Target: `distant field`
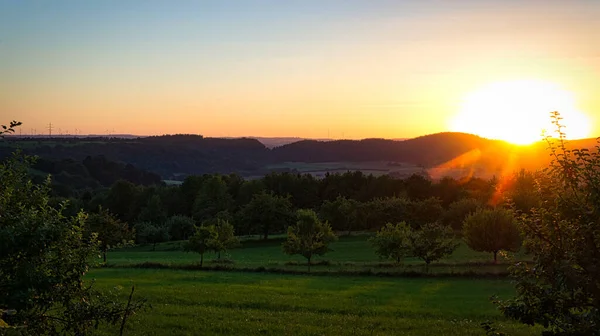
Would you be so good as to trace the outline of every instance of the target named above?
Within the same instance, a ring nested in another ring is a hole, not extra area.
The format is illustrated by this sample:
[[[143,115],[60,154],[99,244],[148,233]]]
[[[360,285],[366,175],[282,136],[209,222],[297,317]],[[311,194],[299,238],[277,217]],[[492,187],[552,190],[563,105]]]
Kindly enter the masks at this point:
[[[402,163],[395,163],[377,161],[373,162],[329,162],[317,163],[295,162],[287,162],[279,164],[270,165],[265,168],[268,170],[293,170],[305,174],[310,174],[317,177],[321,177],[328,173],[343,173],[349,171],[361,171],[366,174],[371,174],[375,176],[384,175],[392,173],[409,176],[415,173],[423,171],[423,169],[412,164]]]
[[[246,273],[124,269],[94,269],[86,278],[96,280],[96,286],[107,290],[123,285],[120,295],[125,301],[131,285],[136,285],[135,297],[145,297],[152,306],[150,310],[134,315],[126,325],[126,335],[485,335],[479,323],[492,320],[498,328],[510,335],[529,335],[539,330],[505,320],[489,300],[490,296],[496,294],[503,298],[511,297],[515,291],[509,281],[499,280],[437,279],[397,279],[370,277],[323,277]],[[100,335],[115,335],[118,327],[102,330]]]
[[[427,172],[431,176],[435,178],[440,178],[446,176],[459,178],[475,174],[483,176],[487,174],[485,170],[480,168],[474,170],[470,167],[431,167],[425,168],[409,163],[378,161],[373,162],[325,162],[317,163],[295,162],[288,162],[266,166],[265,169],[278,171],[283,170],[287,170],[296,171],[302,174],[310,174],[316,177],[323,177],[325,174],[344,173],[348,171],[360,171],[367,175],[371,174],[375,176],[388,175],[388,174],[398,178],[405,178],[417,173]]]
[[[328,261],[328,264],[314,265],[312,271],[366,270],[392,272],[410,271],[419,272],[424,272],[424,263],[416,258],[406,258],[403,266],[399,267],[388,261],[382,262],[375,254],[372,247],[368,241],[369,235],[364,234],[351,236],[341,236],[339,240],[331,245],[332,251],[322,257],[315,257],[313,262]],[[282,252],[281,245],[284,238],[280,236],[266,241],[256,240],[243,241],[241,248],[230,250],[227,257],[234,261],[232,267],[243,268],[254,268],[262,266],[271,268],[306,271],[305,258],[298,256],[288,256]],[[156,251],[152,251],[152,246],[148,245],[132,247],[108,252],[108,264],[123,266],[150,262],[174,265],[186,265],[198,263],[200,258],[197,253],[186,253],[181,250],[183,242],[172,242],[157,245]],[[506,272],[507,264],[502,262],[498,265],[491,264],[492,254],[475,252],[462,243],[451,256],[431,265],[429,272],[438,273],[451,273],[466,272],[491,273]],[[211,261],[217,258],[215,254],[211,253],[205,255],[205,265],[211,265]],[[517,254],[517,258],[524,259],[523,255]]]

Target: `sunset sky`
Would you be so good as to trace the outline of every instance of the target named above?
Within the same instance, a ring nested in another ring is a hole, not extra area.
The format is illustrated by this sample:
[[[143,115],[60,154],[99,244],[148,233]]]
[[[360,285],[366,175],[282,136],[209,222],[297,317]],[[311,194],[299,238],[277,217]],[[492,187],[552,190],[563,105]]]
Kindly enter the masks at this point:
[[[570,95],[573,105],[589,124],[589,136],[600,136],[600,1],[497,1],[423,0],[415,1],[339,0],[249,1],[36,1],[0,0],[0,124],[13,119],[23,121],[23,134],[34,128],[46,134],[49,121],[61,132],[103,133],[107,131],[134,134],[195,133],[210,136],[292,136],[322,138],[404,138],[456,129],[491,136],[492,132],[478,132],[482,122],[457,126],[461,113],[493,125],[500,110],[491,106],[483,111],[481,105],[498,105],[491,97],[472,107],[473,95],[500,82],[542,82]],[[505,124],[518,123],[523,113],[507,113]]]

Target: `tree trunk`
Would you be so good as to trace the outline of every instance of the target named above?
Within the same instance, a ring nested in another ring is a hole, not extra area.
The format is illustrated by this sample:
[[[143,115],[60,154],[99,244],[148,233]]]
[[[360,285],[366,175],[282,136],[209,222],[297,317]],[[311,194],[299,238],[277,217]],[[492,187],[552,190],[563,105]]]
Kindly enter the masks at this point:
[[[103,249],[103,261],[106,265],[107,259],[107,253],[106,249]]]
[[[307,258],[308,262],[308,272],[310,272],[311,264],[311,257],[309,257]]]
[[[155,251],[156,243],[155,241],[153,244],[152,252],[153,251]]]
[[[218,251],[218,259],[221,259],[221,251]]]
[[[201,254],[200,267],[204,266],[203,265],[203,253]]]
[[[263,235],[263,239],[266,240],[268,239],[268,231],[264,231]]]
[[[429,267],[430,261],[426,261],[426,273],[429,273]]]
[[[494,251],[493,253],[494,255],[494,264],[497,264],[497,255],[498,251]]]

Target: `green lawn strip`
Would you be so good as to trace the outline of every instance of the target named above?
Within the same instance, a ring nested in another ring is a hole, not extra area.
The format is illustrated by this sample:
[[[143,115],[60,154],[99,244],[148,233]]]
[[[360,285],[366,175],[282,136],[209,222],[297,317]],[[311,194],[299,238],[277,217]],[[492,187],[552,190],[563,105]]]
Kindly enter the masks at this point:
[[[388,335],[392,334],[423,335],[482,335],[480,323],[489,320],[512,335],[527,335],[535,330],[504,319],[488,298],[494,294],[509,298],[515,291],[509,281],[500,280],[432,279],[403,279],[360,277],[327,277],[219,272],[192,272],[169,270],[111,269],[96,269],[89,273],[88,279],[96,278],[96,286],[107,289],[123,285],[122,298],[127,297],[129,285],[136,284],[136,296],[147,298],[154,308],[133,316],[127,327],[127,335],[323,335],[327,334],[346,335]],[[109,328],[100,333],[106,335],[113,334],[114,330]]]

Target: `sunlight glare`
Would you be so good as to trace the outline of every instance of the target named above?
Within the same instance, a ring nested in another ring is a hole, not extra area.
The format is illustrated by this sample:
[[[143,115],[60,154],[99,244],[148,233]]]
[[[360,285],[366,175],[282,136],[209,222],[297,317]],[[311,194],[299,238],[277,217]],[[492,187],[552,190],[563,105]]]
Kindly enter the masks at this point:
[[[456,131],[476,134],[487,138],[504,140],[517,144],[529,144],[541,140],[544,129],[550,135],[554,129],[549,116],[551,111],[559,111],[563,118],[567,139],[578,139],[588,137],[590,132],[590,124],[586,115],[577,110],[573,94],[552,83],[534,80],[521,80],[491,83],[468,95],[464,99],[459,113],[451,123],[451,130]]]

